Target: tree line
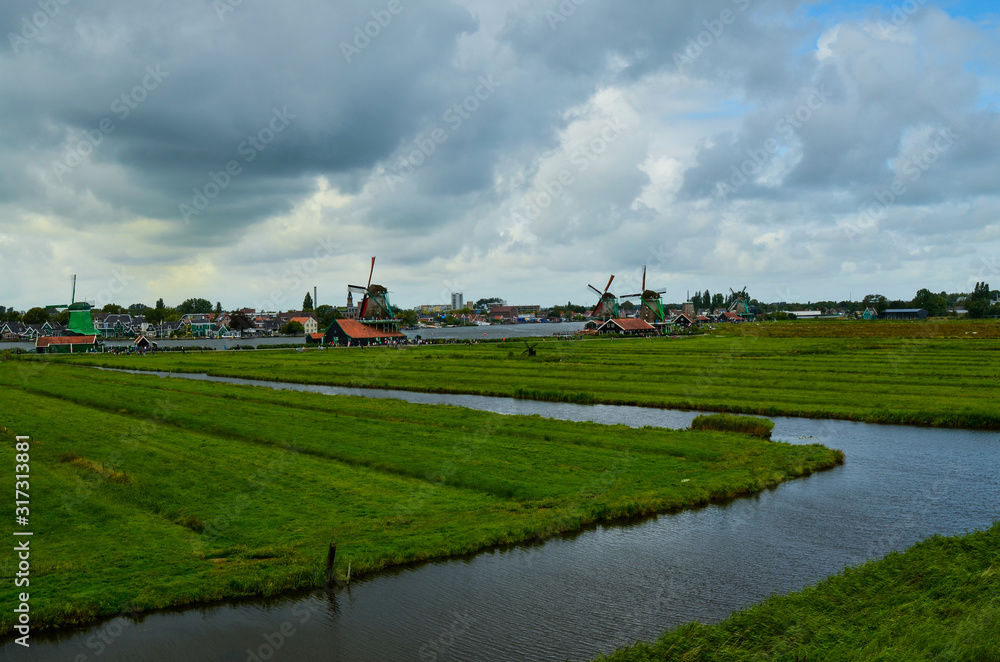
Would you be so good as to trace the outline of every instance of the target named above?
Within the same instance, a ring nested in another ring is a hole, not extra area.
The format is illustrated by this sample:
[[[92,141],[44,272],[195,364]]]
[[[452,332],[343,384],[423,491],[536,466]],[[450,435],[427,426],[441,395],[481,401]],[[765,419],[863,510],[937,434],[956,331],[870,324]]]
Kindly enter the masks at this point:
[[[752,298],[748,303],[762,313],[811,309],[829,310],[838,309],[851,313],[871,308],[879,313],[891,308],[925,308],[931,317],[945,316],[950,309],[964,306],[970,318],[983,318],[1000,316],[1000,293],[985,282],[977,282],[972,292],[964,293],[933,292],[926,288],[919,289],[912,300],[891,300],[879,293],[868,294],[860,301],[821,301],[799,304],[780,302],[764,303]],[[213,304],[205,298],[188,298],[176,306],[167,306],[160,297],[152,307],[142,303],[134,303],[126,307],[110,303],[95,311],[107,314],[127,314],[144,317],[151,324],[179,321],[186,314],[220,314],[224,312],[220,301]],[[56,323],[66,325],[70,314],[67,310],[54,314],[44,307],[35,307],[23,312],[0,305],[0,322],[20,322],[27,324]],[[733,303],[733,294],[712,293],[707,289],[690,296],[696,310],[727,308]],[[306,292],[301,311],[314,313],[323,329],[342,315],[337,308],[326,304],[315,306],[311,294]],[[593,309],[593,305],[567,304],[552,306],[549,310],[549,317],[569,318],[578,315],[586,315]],[[492,297],[477,300],[472,306],[453,314],[471,313],[475,310],[486,310],[502,303],[503,299]],[[417,324],[418,313],[414,310],[393,307],[393,312],[407,325]],[[239,313],[232,313],[230,328],[241,330],[254,327],[253,321]],[[620,306],[626,312],[634,310],[635,304],[626,300]],[[681,308],[679,303],[665,303],[666,308]]]

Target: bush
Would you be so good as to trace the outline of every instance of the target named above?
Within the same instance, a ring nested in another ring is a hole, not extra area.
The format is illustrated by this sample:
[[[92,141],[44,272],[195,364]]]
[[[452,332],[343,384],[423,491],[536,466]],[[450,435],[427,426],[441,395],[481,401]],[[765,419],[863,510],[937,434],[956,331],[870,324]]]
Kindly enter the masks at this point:
[[[725,414],[715,414],[711,415],[699,415],[691,422],[691,430],[710,430],[748,434],[766,439],[770,439],[774,423],[768,419],[748,416],[740,416]]]
[[[280,328],[279,333],[283,335],[297,335],[304,334],[304,327],[302,323],[295,321],[289,321]]]

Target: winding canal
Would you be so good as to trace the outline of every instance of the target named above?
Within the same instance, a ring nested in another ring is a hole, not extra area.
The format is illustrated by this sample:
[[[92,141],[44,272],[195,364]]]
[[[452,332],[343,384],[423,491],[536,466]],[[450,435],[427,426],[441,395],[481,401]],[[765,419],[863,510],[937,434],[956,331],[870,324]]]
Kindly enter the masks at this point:
[[[1000,433],[889,426],[775,417],[774,439],[796,443],[819,443],[844,450],[847,463],[749,498],[621,525],[600,526],[538,544],[486,551],[473,556],[403,568],[358,581],[331,595],[317,591],[277,599],[146,614],[139,620],[119,618],[83,630],[34,635],[30,650],[18,649],[17,660],[327,660],[350,661],[586,659],[640,639],[653,639],[665,629],[693,619],[709,623],[770,595],[796,590],[852,565],[902,549],[932,534],[958,534],[992,525],[1000,505]],[[181,377],[327,393],[384,397],[562,419],[643,426],[686,427],[695,413],[620,406],[591,406],[495,398],[309,386],[176,374]]]

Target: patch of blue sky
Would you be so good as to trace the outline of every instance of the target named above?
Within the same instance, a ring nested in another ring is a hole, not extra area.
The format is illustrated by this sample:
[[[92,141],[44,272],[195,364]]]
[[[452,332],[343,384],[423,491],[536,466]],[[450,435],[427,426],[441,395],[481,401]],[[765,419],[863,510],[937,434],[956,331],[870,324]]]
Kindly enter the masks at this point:
[[[710,108],[703,111],[686,113],[682,116],[684,119],[697,120],[743,117],[753,109],[753,105],[743,103],[734,99],[729,99]]]
[[[874,16],[884,18],[896,10],[901,10],[912,14],[917,6],[921,9],[935,7],[954,17],[964,17],[976,22],[995,20],[1000,16],[1000,9],[995,0],[869,0],[865,1],[849,0],[834,0],[805,3],[799,7],[798,15],[819,20],[828,25],[832,25],[846,20],[855,20]]]

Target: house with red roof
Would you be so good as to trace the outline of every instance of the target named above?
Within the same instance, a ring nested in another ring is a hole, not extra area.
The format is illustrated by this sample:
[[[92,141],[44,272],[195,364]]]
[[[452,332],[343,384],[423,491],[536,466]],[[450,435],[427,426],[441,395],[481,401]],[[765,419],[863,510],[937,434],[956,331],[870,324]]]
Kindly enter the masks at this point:
[[[290,322],[297,322],[302,324],[306,336],[318,332],[318,322],[314,317],[308,316],[300,316],[298,317],[293,317],[288,320]]]
[[[47,336],[37,337],[35,346],[37,353],[41,354],[48,353],[83,353],[95,349],[97,345],[97,335],[90,335],[88,336]]]
[[[613,318],[608,320],[597,329],[597,334],[610,333],[617,333],[627,335],[646,335],[655,333],[655,329],[651,324],[640,318]]]
[[[395,329],[394,324],[375,325],[371,323],[364,323],[351,319],[335,319],[327,330],[323,340],[324,344],[328,345],[333,344],[343,346],[351,346],[381,344],[388,344],[393,342],[406,340],[406,336]]]

